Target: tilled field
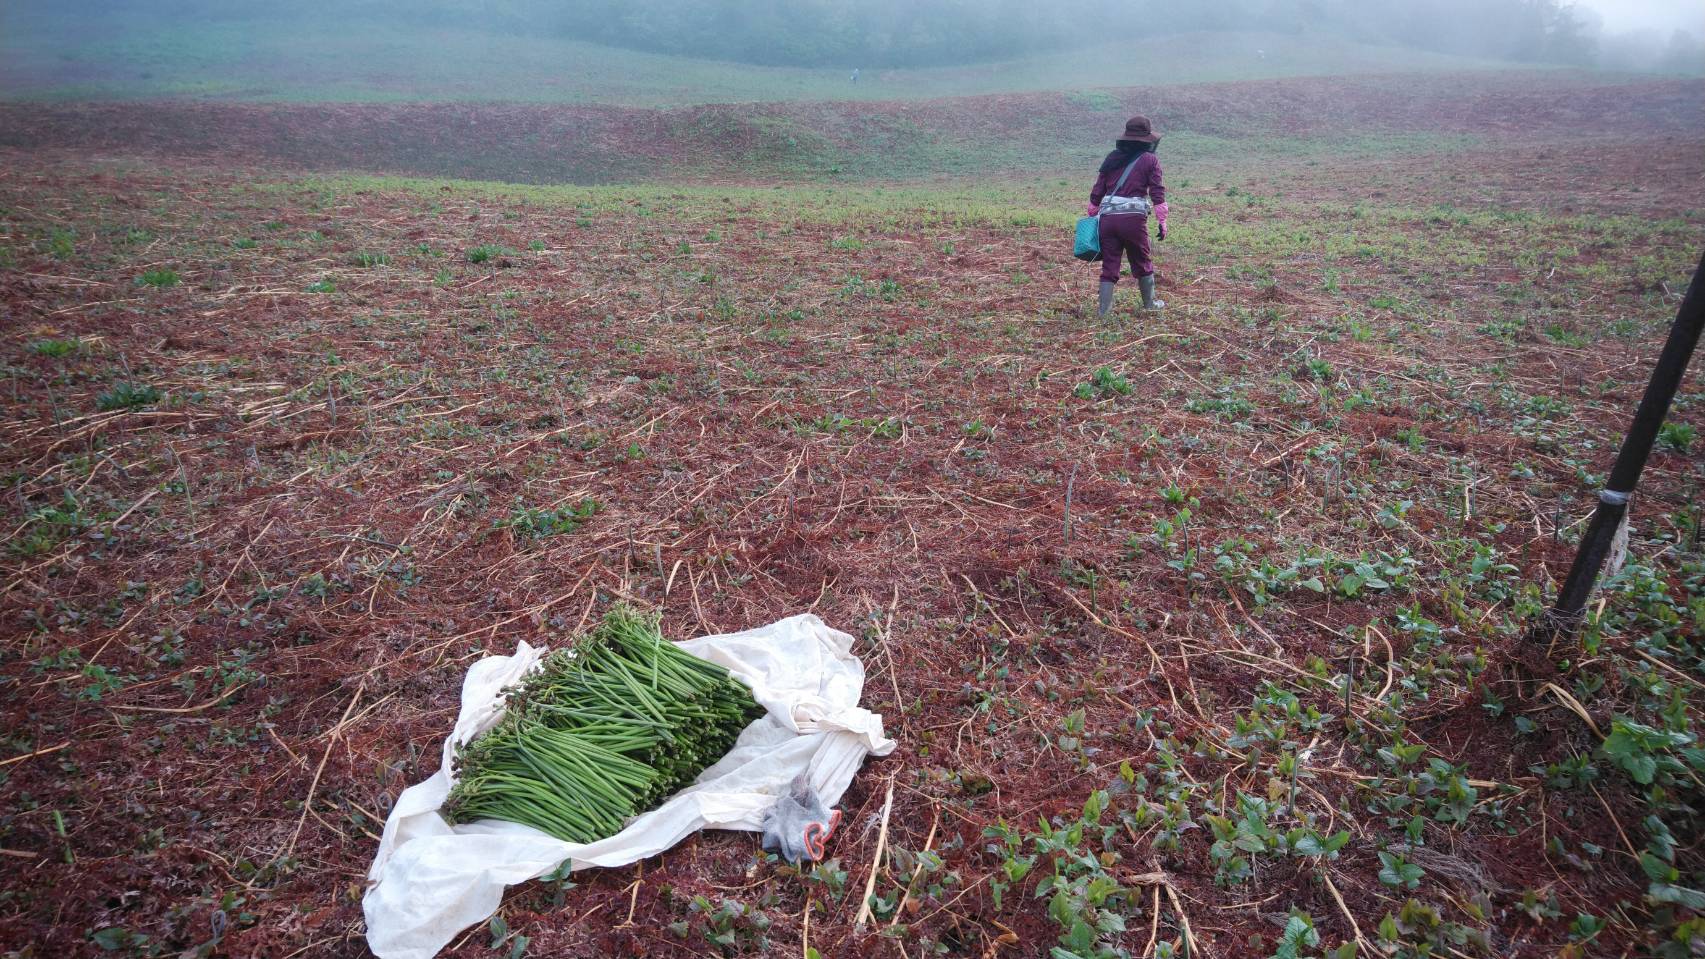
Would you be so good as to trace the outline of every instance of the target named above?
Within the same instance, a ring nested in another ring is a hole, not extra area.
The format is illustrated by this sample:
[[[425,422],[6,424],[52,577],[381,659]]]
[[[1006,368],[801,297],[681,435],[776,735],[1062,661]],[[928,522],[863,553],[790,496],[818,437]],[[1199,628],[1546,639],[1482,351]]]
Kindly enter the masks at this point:
[[[283,165],[313,171],[359,170],[537,183],[627,183],[688,178],[736,181],[782,177],[843,181],[1057,171],[1105,148],[1130,112],[1151,115],[1170,139],[1165,152],[1198,162],[1225,158],[1244,173],[1252,161],[1304,151],[1322,156],[1371,151],[1383,159],[1429,158],[1434,163],[1416,179],[1423,185],[1448,170],[1440,155],[1467,145],[1498,153],[1541,144],[1568,158],[1583,176],[1604,169],[1606,181],[1635,182],[1614,162],[1632,146],[1668,141],[1667,151],[1697,156],[1697,131],[1705,122],[1705,80],[1669,79],[1634,82],[1551,71],[1366,77],[1309,78],[1067,93],[1016,94],[878,103],[725,104],[660,109],[514,104],[262,104],[209,100],[78,103],[0,102],[0,147],[201,159],[212,163]]]
[[[902,748],[855,780],[827,865],[800,874],[766,859],[750,834],[703,834],[638,867],[515,889],[501,914],[537,955],[1044,955],[1056,942],[1150,955],[1174,942],[1220,957],[1365,943],[1364,954],[1617,955],[1674,935],[1699,866],[1687,748],[1700,700],[1699,391],[1691,381],[1645,481],[1628,566],[1575,646],[1525,649],[1519,631],[1560,573],[1705,236],[1705,213],[1631,217],[1605,196],[1684,198],[1697,189],[1699,143],[1652,141],[1645,181],[1604,173],[1594,199],[1560,210],[1574,167],[1476,153],[1451,171],[1498,188],[1470,203],[1442,177],[1390,196],[1387,165],[1250,165],[1178,190],[1173,237],[1159,248],[1168,312],[1093,317],[1089,269],[1062,252],[1077,187],[1039,187],[1028,210],[953,190],[910,204],[872,192],[534,191],[346,180],[176,162],[10,155],[0,179],[7,418],[0,783],[0,946],[24,955],[362,956],[360,891],[384,814],[399,790],[433,772],[467,663],[520,641],[556,645],[620,598],[661,609],[673,636],[737,629],[807,610],[858,636],[867,693]],[[1619,719],[1653,729],[1651,785],[1617,755]],[[875,869],[876,922],[854,929],[861,889]],[[476,929],[451,955],[508,954]],[[893,783],[888,850],[877,857],[878,814]]]

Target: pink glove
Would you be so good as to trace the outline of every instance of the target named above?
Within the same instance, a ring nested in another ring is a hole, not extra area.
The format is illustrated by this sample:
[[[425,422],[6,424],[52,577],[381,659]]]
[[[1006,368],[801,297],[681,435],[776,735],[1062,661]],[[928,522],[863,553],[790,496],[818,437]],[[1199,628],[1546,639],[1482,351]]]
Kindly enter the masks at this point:
[[[1167,233],[1167,222],[1169,211],[1167,204],[1163,202],[1155,205],[1154,212],[1157,220],[1160,239],[1164,240]]]
[[[1098,215],[1099,207],[1097,204],[1091,203],[1087,205],[1085,216],[1094,216]]]

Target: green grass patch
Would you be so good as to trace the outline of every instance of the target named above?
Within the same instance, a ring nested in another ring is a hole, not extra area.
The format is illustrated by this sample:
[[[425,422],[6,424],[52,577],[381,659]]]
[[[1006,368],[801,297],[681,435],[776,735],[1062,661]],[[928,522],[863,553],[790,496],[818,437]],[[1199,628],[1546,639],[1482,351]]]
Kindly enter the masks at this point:
[[[117,385],[107,392],[97,397],[97,407],[100,411],[135,410],[158,404],[164,395],[156,387],[146,384],[141,385],[125,382]]]
[[[75,338],[69,339],[43,339],[32,341],[28,348],[30,352],[36,355],[52,358],[62,358],[79,352],[83,347],[82,340]]]
[[[483,244],[467,250],[465,256],[468,263],[481,264],[518,255],[514,250],[499,245]]]

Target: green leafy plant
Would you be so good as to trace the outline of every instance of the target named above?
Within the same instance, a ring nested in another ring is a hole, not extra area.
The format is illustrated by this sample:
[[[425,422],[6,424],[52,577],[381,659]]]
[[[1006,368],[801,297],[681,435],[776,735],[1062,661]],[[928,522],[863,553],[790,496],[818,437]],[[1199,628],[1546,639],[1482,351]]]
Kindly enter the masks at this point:
[[[714,903],[706,896],[696,894],[689,903],[689,911],[700,919],[704,941],[722,955],[731,956],[747,952],[762,951],[768,944],[767,933],[771,924],[769,917],[762,911],[730,898]],[[689,936],[693,923],[686,921],[670,923],[669,929],[678,937],[684,939]]]
[[[999,862],[996,875],[989,880],[992,900],[997,910],[1002,908],[1006,893],[1032,875],[1039,865],[1047,871],[1037,883],[1033,897],[1048,900],[1047,913],[1059,931],[1058,943],[1049,951],[1053,959],[1123,959],[1127,954],[1115,944],[1124,929],[1126,913],[1134,907],[1133,893],[1119,882],[1112,870],[1120,859],[1113,842],[1121,827],[1130,823],[1122,816],[1112,816],[1111,793],[1106,789],[1091,793],[1077,817],[1041,818],[1035,832],[1026,834],[1001,820],[983,830],[984,837],[993,840],[986,848]],[[1138,779],[1128,765],[1123,766],[1117,788],[1128,791]]]
[[[852,274],[843,283],[839,294],[844,298],[873,298],[888,302],[893,302],[898,299],[902,291],[899,282],[893,279],[882,279],[874,283],[857,274]]]
[[[1671,751],[1692,744],[1695,738],[1689,733],[1667,731],[1640,724],[1623,717],[1615,717],[1612,724],[1612,734],[1602,743],[1601,751],[1639,785],[1651,785],[1658,780],[1659,774],[1677,775],[1685,773],[1688,767]],[[1705,765],[1697,751],[1690,751],[1694,766]]]
[[[1402,889],[1416,889],[1424,875],[1422,868],[1408,862],[1401,855],[1382,851],[1377,854],[1382,865],[1378,875],[1381,882],[1390,887]]]
[[[71,537],[93,525],[96,518],[85,513],[79,501],[68,491],[58,505],[42,507],[29,512],[23,527],[7,544],[8,552],[26,558],[45,554]]]
[[[1090,400],[1113,396],[1126,396],[1132,394],[1132,387],[1126,377],[1113,371],[1110,367],[1102,366],[1093,372],[1089,381],[1078,385],[1074,390],[1074,395],[1082,399]]]
[[[110,926],[98,930],[90,934],[90,941],[104,952],[122,952],[132,955],[152,955],[155,951],[155,943],[152,937],[120,926]]]
[[[118,384],[108,391],[97,397],[97,408],[102,411],[113,411],[123,409],[136,410],[156,404],[163,398],[163,394],[154,386],[145,384],[141,385],[127,382]]]
[[[524,506],[518,502],[510,514],[496,523],[497,527],[511,530],[517,535],[533,539],[540,539],[573,532],[598,512],[600,505],[593,499],[587,498],[574,505],[542,509]]]
[[[1228,421],[1241,421],[1253,413],[1255,408],[1252,402],[1237,393],[1236,389],[1226,388],[1219,391],[1214,396],[1194,397],[1186,401],[1184,408],[1190,412],[1211,414]]]
[[[1658,436],[1659,443],[1667,448],[1681,452],[1688,452],[1696,438],[1696,428],[1689,424],[1671,421],[1663,424],[1660,428]]]
[[[901,419],[890,417],[851,417],[838,412],[824,414],[808,421],[797,423],[798,428],[811,432],[829,434],[856,433],[874,438],[887,439],[899,438],[905,425]]]
[[[1287,828],[1272,822],[1281,815],[1281,808],[1272,802],[1240,792],[1234,816],[1209,815],[1205,817],[1215,839],[1208,853],[1216,868],[1215,883],[1222,886],[1235,885],[1253,877],[1253,861],[1260,858],[1290,856],[1321,859],[1336,858],[1350,840],[1350,834],[1344,830],[1326,837],[1307,825]]]
[[[1697,913],[1705,911],[1705,873],[1694,872],[1691,876],[1678,867],[1676,860],[1677,842],[1667,824],[1658,815],[1650,815],[1644,821],[1648,836],[1646,850],[1640,855],[1640,864],[1648,879],[1647,900],[1660,907],[1675,906]]]
[[[481,264],[517,255],[515,251],[501,245],[481,244],[467,250],[465,255],[467,262],[475,264]]]
[[[83,666],[81,676],[88,682],[76,693],[76,698],[83,701],[98,702],[108,695],[118,691],[137,680],[134,675],[125,675],[108,669],[104,666],[90,663]]]
[[[1051,873],[1038,882],[1035,897],[1048,899],[1048,917],[1061,929],[1058,946],[1050,951],[1054,959],[1116,959],[1119,954],[1109,940],[1125,931],[1125,911],[1130,908],[1130,893],[1107,869],[1118,856],[1109,849],[1116,825],[1103,823],[1110,798],[1105,790],[1090,794],[1077,820],[1057,825],[1043,819],[1031,839],[1039,859],[1051,865]]]
[[[71,258],[75,253],[75,232],[69,229],[61,228],[55,228],[50,231],[48,242],[48,253],[56,259],[63,260]]]
[[[1608,925],[1606,919],[1587,913],[1579,913],[1570,926],[1570,937],[1573,941],[1581,943],[1589,942],[1601,934]]]
[[[1330,382],[1336,377],[1336,372],[1331,363],[1323,359],[1311,357],[1307,359],[1299,372],[1305,378],[1324,383]]]
[[[522,959],[530,943],[529,937],[522,935],[511,930],[506,920],[500,915],[493,915],[487,924],[487,931],[491,936],[490,949],[499,950],[508,945],[507,959]]]
[[[29,350],[36,355],[53,358],[62,358],[78,352],[83,348],[82,340],[75,338],[70,339],[43,339],[32,341],[29,346]]]
[[[1430,956],[1451,955],[1473,946],[1472,954],[1489,952],[1485,934],[1460,924],[1444,920],[1437,909],[1414,899],[1408,899],[1396,915],[1387,914],[1377,926],[1376,935],[1384,953],[1403,959],[1423,959]]]
[[[1012,887],[1024,881],[1035,865],[1036,856],[1023,854],[1025,840],[1022,831],[1013,828],[1003,820],[983,829],[983,836],[998,841],[987,845],[987,850],[998,858],[999,874],[989,880],[992,903],[997,912],[1003,908],[1004,895]]]
[[[1321,945],[1321,939],[1310,914],[1294,910],[1288,918],[1277,942],[1271,959],[1309,959],[1318,955],[1324,959],[1356,959],[1357,947],[1355,941],[1344,943],[1334,949],[1317,952]]]
[[[838,901],[844,896],[849,874],[838,857],[815,863],[801,875],[815,887],[824,891],[831,900]]]

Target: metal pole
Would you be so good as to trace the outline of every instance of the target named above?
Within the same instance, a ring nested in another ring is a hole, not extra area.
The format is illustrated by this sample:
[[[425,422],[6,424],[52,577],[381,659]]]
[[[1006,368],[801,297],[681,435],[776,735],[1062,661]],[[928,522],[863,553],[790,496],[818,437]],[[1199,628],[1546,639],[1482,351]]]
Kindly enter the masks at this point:
[[[1533,634],[1544,639],[1576,631],[1615,537],[1627,513],[1629,503],[1705,325],[1705,256],[1694,274],[1604,490],[1599,491],[1599,499],[1572,566],[1553,607],[1545,613]]]

